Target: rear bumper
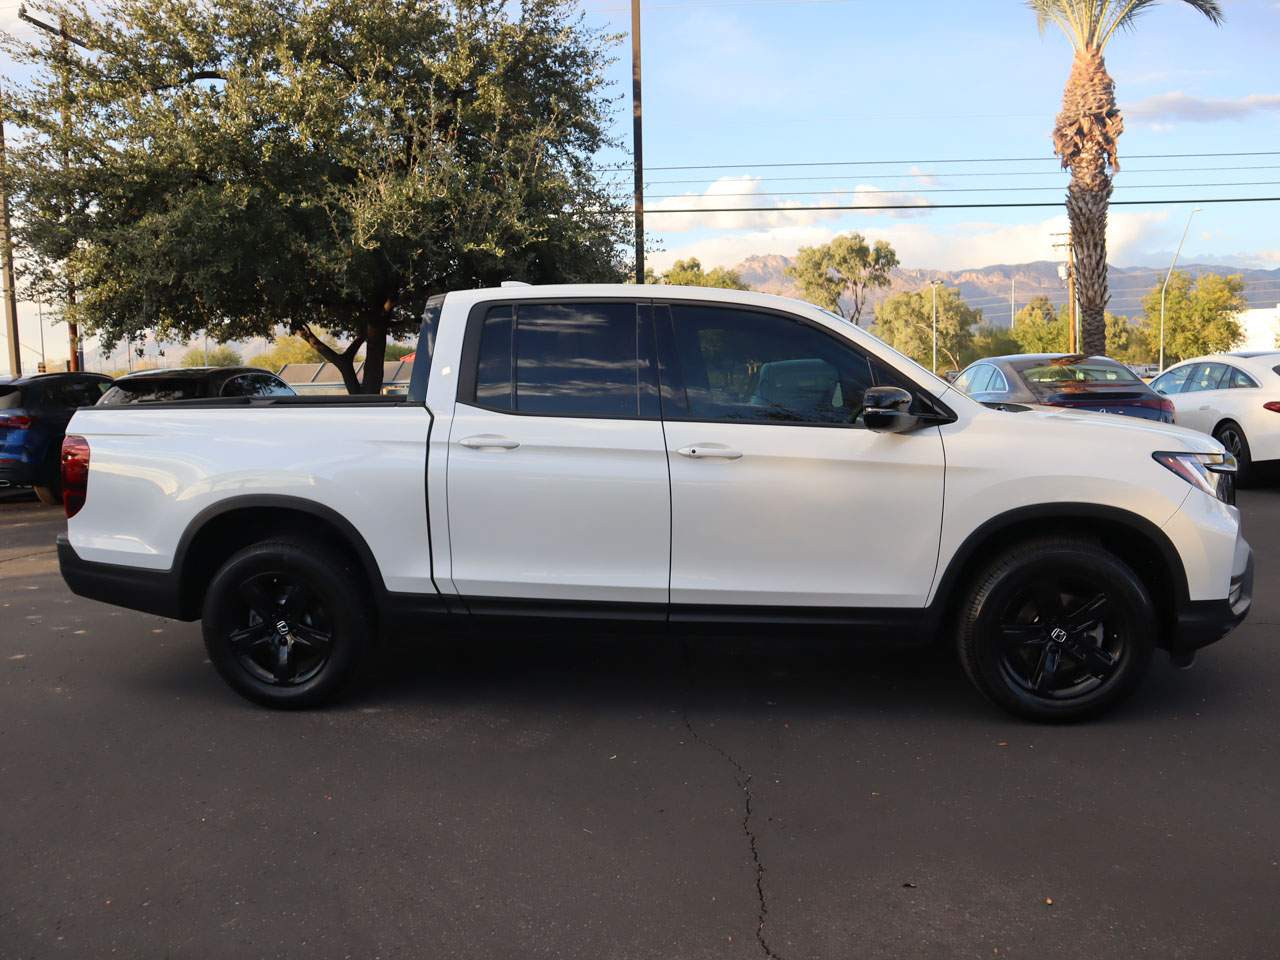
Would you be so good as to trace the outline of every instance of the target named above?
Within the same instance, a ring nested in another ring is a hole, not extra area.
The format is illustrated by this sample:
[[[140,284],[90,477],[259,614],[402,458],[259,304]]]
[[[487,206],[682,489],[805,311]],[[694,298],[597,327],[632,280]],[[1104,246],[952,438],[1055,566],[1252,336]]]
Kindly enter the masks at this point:
[[[126,566],[85,561],[75,552],[66,535],[56,537],[60,571],[64,580],[72,592],[80,596],[118,606],[175,619],[193,619],[183,614],[178,578],[168,571],[155,571]]]
[[[1241,623],[1247,616],[1251,607],[1254,575],[1254,558],[1250,545],[1241,536],[1237,541],[1228,598],[1218,600],[1188,602],[1178,611],[1174,632],[1169,645],[1170,652],[1176,654],[1190,653],[1219,640]]]

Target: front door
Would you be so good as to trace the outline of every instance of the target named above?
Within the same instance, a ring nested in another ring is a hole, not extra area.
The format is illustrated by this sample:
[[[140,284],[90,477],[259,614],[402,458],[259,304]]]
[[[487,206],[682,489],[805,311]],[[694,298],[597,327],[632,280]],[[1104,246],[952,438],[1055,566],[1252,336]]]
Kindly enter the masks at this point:
[[[664,605],[667,601],[670,546],[670,512],[667,461],[658,407],[650,307],[632,301],[500,303],[472,314],[463,353],[460,385],[449,436],[446,478],[453,584],[463,596]]]
[[[862,392],[870,385],[901,380],[834,331],[786,314],[743,308],[674,303],[657,309],[664,417],[672,490],[671,597],[674,613],[680,604],[827,607],[923,607],[935,573],[942,515],[944,463],[941,436],[936,426],[901,435],[873,433],[860,423]]]

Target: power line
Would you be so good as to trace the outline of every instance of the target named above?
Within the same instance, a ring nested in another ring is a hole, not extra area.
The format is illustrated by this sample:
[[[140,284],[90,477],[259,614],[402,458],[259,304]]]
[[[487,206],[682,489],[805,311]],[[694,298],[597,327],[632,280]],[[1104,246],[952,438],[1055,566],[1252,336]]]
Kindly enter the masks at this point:
[[[945,159],[822,161],[789,162],[693,164],[660,166],[645,165],[650,170],[765,169],[834,166],[899,166],[929,164],[962,164],[1054,161],[1059,160],[1054,156],[1032,156],[1034,157]],[[1128,154],[1125,159],[1174,159],[1264,156],[1280,156],[1280,150],[1235,152],[1144,154]],[[596,168],[602,171],[631,169],[627,164]]]
[[[920,171],[902,174],[871,174],[879,179],[902,180],[912,179],[1032,176],[1049,176],[1060,173],[1064,177],[1068,176],[1067,171],[993,171],[979,172],[966,171],[958,172]],[[1126,168],[1121,173],[1125,177],[1136,174],[1180,172],[1231,172],[1280,169],[1280,165],[1244,165],[1242,166]],[[753,178],[761,182],[823,182],[859,179],[867,174],[847,175],[834,174],[788,177],[763,177]],[[706,183],[725,178],[702,177],[698,178],[647,180],[645,186]]]
[[[898,195],[905,194],[996,192],[1000,193],[1015,192],[1037,192],[1062,189],[1060,185],[1029,187],[1005,187],[1001,186],[969,188],[903,188],[894,190],[865,188],[854,188],[838,190],[722,193],[708,194],[651,194],[646,199],[670,199],[708,197],[754,197],[807,196],[861,194],[887,194]],[[1117,189],[1140,189],[1226,187],[1265,185],[1280,185],[1280,181],[1248,181],[1242,182],[1147,184],[1124,185]]]
[[[1029,202],[856,205],[840,204],[781,207],[776,206],[693,208],[655,208],[645,211],[651,214],[767,213],[781,213],[785,214],[808,212],[872,210],[911,210],[922,211],[948,209],[1048,208],[1060,208],[1066,205],[1060,201]],[[1158,199],[1154,200],[1110,200],[1110,206],[1141,205],[1174,205],[1190,203],[1243,203],[1280,201],[1280,196],[1267,197]],[[629,217],[635,214],[633,210],[616,211]]]

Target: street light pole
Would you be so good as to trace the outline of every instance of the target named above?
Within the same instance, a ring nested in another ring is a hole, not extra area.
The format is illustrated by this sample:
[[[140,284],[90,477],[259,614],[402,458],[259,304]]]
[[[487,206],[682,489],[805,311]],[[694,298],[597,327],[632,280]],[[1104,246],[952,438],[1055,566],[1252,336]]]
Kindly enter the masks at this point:
[[[3,122],[3,115],[0,115],[0,255],[3,259],[2,272],[3,276],[5,321],[9,347],[9,360],[11,372],[15,378],[21,376],[22,371],[11,232],[11,222],[8,201],[7,176]]]
[[[644,193],[643,170],[642,128],[640,0],[631,0],[632,97],[633,101],[633,151],[636,284],[645,284],[644,246]]]
[[[1195,208],[1189,213],[1182,236],[1176,249],[1161,290],[1159,339],[1159,369],[1162,373],[1165,366],[1165,304],[1167,287],[1189,230],[1193,218],[1196,213],[1201,212],[1202,208]]]

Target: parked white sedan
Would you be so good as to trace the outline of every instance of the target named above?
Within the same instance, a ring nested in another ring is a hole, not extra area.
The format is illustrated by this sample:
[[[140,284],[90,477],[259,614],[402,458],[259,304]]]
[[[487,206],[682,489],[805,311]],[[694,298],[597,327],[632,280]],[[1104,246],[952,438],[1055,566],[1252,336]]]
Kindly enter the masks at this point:
[[[1151,383],[1154,390],[1174,402],[1177,424],[1212,435],[1237,457],[1239,464],[1239,480],[1247,482],[1254,466],[1262,462],[1280,460],[1280,351],[1216,354],[1187,361],[1170,368]]]

